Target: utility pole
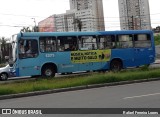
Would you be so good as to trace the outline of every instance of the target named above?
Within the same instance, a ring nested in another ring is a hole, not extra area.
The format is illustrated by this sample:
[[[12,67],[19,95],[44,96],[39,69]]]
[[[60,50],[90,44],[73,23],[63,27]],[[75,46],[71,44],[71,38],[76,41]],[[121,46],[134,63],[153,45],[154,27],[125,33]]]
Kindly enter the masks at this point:
[[[36,19],[34,18],[30,18],[34,20],[34,23],[35,25],[33,29],[34,32],[38,32],[38,27],[36,25]]]
[[[34,20],[35,26],[36,28],[36,22],[35,18],[30,18]]]
[[[134,31],[134,20],[132,15],[132,28]]]

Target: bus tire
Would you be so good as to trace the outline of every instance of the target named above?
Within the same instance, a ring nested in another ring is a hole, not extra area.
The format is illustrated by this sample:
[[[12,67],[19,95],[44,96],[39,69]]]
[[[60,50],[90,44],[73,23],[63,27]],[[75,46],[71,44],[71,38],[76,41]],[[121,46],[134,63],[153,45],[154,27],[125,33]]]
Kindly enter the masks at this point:
[[[122,61],[118,59],[114,59],[116,60],[112,60],[110,64],[110,70],[114,72],[117,72],[121,70],[122,68]]]
[[[47,77],[54,77],[55,75],[55,71],[54,67],[50,66],[44,66],[42,69],[42,76]]]

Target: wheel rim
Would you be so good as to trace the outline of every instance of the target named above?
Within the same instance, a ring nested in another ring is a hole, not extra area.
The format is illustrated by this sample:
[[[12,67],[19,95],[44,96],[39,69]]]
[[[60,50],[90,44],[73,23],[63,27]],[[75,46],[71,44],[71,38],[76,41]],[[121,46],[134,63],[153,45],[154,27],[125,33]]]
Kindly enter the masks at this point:
[[[3,74],[5,73],[1,74],[0,78],[1,76],[1,80],[6,80],[8,78],[7,75],[8,74]]]
[[[48,77],[52,76],[53,73],[51,69],[46,69],[45,72],[45,76],[49,76]]]

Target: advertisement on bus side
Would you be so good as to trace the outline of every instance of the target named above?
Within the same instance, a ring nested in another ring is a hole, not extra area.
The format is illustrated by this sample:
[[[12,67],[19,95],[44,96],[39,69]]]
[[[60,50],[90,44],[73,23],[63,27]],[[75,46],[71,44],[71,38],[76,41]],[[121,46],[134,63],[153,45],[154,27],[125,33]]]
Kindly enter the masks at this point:
[[[111,56],[111,49],[107,49],[109,50],[92,50],[78,51],[72,51],[71,54],[71,62],[74,63],[80,63],[95,62],[105,62],[110,60]]]

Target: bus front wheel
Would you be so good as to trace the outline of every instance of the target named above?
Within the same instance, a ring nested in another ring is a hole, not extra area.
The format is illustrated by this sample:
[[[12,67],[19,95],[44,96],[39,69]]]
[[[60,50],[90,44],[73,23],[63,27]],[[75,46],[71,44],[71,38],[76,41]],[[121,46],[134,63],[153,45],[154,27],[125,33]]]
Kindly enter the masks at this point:
[[[42,76],[47,77],[54,77],[55,75],[55,71],[53,67],[51,66],[45,66],[42,70]]]
[[[122,68],[122,62],[121,61],[117,59],[118,60],[113,60],[110,65],[110,70],[114,72],[117,72],[121,70]]]

